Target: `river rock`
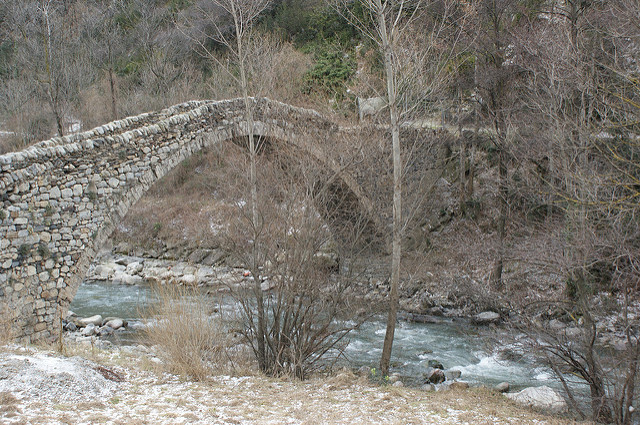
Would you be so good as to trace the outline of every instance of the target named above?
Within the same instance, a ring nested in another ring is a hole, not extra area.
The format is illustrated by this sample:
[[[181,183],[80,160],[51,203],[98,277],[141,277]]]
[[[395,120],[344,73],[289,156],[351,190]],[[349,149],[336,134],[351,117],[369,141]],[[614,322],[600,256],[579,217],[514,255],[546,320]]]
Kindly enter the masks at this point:
[[[437,360],[435,360],[431,359],[433,360],[428,360],[427,366],[431,368],[440,369],[440,370],[444,370],[444,365],[443,367],[442,363]]]
[[[424,382],[426,383],[439,384],[445,381],[446,379],[444,371],[440,369],[430,367],[424,375]]]
[[[432,384],[429,383],[425,384],[420,387],[423,391],[432,392],[436,390],[436,387]]]
[[[395,382],[391,385],[394,387],[404,387],[404,383],[403,382],[398,380],[398,381]]]
[[[106,318],[104,322],[104,326],[108,326],[114,330],[116,330],[125,326],[125,323],[123,319],[117,318]]]
[[[129,263],[126,267],[126,272],[129,274],[134,275],[140,273],[143,269],[143,265],[141,262],[135,261],[136,262]]]
[[[566,402],[559,392],[547,386],[541,386],[539,387],[530,387],[516,393],[508,393],[504,395],[520,404],[529,406],[556,414],[567,411],[568,407]]]
[[[510,384],[507,382],[502,382],[498,384],[493,388],[496,392],[504,393],[508,392],[510,388]]]
[[[81,335],[86,337],[95,335],[96,333],[96,327],[94,324],[90,323],[81,331]]]
[[[113,333],[114,329],[108,326],[103,326],[97,330],[97,335],[101,337],[107,336]]]
[[[499,313],[494,312],[490,311],[486,311],[478,314],[474,316],[472,320],[474,324],[481,325],[486,325],[493,324],[499,322],[501,317]]]
[[[90,317],[79,319],[78,322],[81,326],[89,326],[87,325],[101,326],[102,324],[103,319],[101,315],[95,315]]]
[[[451,390],[465,390],[469,388],[469,384],[467,382],[459,381],[453,381],[455,382],[446,383],[442,385],[446,385],[447,388]]]

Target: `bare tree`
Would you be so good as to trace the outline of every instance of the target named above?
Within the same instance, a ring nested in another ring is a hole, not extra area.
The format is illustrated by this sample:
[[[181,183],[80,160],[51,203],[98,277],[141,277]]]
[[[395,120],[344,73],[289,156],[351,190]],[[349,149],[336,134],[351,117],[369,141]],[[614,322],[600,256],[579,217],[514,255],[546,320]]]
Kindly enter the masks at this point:
[[[638,100],[637,69],[632,60],[634,45],[638,40],[638,3],[621,0],[606,3],[588,2],[551,2],[543,11],[545,19],[536,22],[520,44],[529,55],[523,58],[522,65],[531,76],[527,99],[534,120],[549,132],[542,133],[553,143],[545,146],[545,154],[549,156],[546,184],[564,210],[565,233],[560,237],[564,254],[554,265],[567,282],[564,300],[546,300],[544,307],[533,305],[526,315],[537,317],[551,305],[570,319],[571,331],[540,326],[532,321],[528,323],[529,332],[533,329],[531,340],[562,382],[575,409],[582,415],[570,380],[576,376],[588,385],[592,419],[602,423],[630,424],[635,410],[638,363],[640,356],[637,319],[630,313],[639,275],[636,241],[640,232],[638,221],[638,168],[633,159],[638,155],[637,133]],[[616,322],[622,330],[616,351],[603,348],[612,331],[601,325],[604,317]]]
[[[42,0],[38,2],[16,2],[14,9],[14,23],[21,35],[18,59],[25,68],[31,70],[30,84],[34,84],[47,102],[55,121],[58,133],[61,137],[66,133],[65,120],[71,106],[79,91],[92,77],[83,57],[84,51],[79,40],[80,16],[74,12],[74,6],[67,7],[52,0]]]
[[[230,210],[227,249],[244,264],[252,264],[256,255],[261,266],[248,280],[249,289],[241,286],[234,295],[242,307],[243,333],[257,355],[263,348],[258,345],[262,340],[264,344],[264,372],[271,375],[291,374],[301,379],[305,378],[315,369],[326,366],[341,355],[349,331],[360,323],[356,315],[359,307],[350,296],[358,268],[352,260],[359,249],[359,236],[352,238],[343,220],[353,212],[342,209],[351,207],[341,192],[333,190],[340,179],[314,158],[295,148],[273,141],[278,146],[268,145],[261,151],[257,165],[259,175],[257,212],[262,221],[260,244],[257,252],[253,252],[252,209],[244,208]],[[247,167],[247,156],[240,156],[238,162],[234,162],[229,180],[236,182],[236,195],[240,200],[246,196],[247,176],[240,171]],[[261,312],[256,309],[255,286],[263,293],[265,315],[261,324],[258,316]],[[349,265],[348,270],[337,271],[343,261]],[[234,161],[234,154],[226,154],[227,160]],[[249,298],[246,293],[246,288],[253,292]]]
[[[389,119],[389,130],[391,134],[393,181],[391,256],[391,274],[387,325],[380,364],[382,375],[388,374],[399,304],[398,289],[400,282],[403,237],[407,221],[403,214],[403,182],[407,158],[403,158],[403,150],[400,130],[402,123],[418,116],[425,116],[425,100],[433,100],[443,85],[446,73],[443,63],[447,63],[457,39],[455,31],[451,31],[453,3],[445,2],[439,3],[416,0],[364,0],[359,2],[363,10],[362,14],[349,2],[339,0],[331,2],[334,7],[376,45],[382,57],[386,90],[385,95]],[[451,38],[444,49],[438,49],[445,35]],[[424,24],[428,31],[417,29]],[[464,19],[455,23],[463,23]]]
[[[263,223],[258,213],[258,191],[256,166],[258,147],[254,133],[254,105],[249,96],[249,87],[248,62],[251,54],[250,45],[254,36],[252,28],[259,16],[269,4],[269,0],[209,0],[198,6],[196,12],[204,22],[212,26],[212,32],[207,32],[206,28],[191,24],[191,37],[196,43],[201,53],[214,62],[220,65],[221,61],[217,53],[210,48],[208,43],[212,41],[223,46],[231,56],[239,72],[238,76],[232,75],[239,88],[244,104],[244,120],[248,136],[246,142],[249,153],[249,180],[252,238],[252,243],[250,249],[252,253],[249,265],[255,280],[253,289],[257,311],[256,353],[260,369],[264,371],[268,369],[265,344],[266,332],[264,298],[258,277],[260,273],[259,250]]]

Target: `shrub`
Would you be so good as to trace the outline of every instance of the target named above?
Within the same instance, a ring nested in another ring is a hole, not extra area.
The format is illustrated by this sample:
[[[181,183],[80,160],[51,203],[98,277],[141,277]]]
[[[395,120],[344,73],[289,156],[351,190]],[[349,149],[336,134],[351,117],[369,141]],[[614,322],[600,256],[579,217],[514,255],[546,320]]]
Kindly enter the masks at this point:
[[[229,365],[232,358],[227,351],[231,340],[221,324],[221,317],[213,315],[213,309],[209,301],[196,288],[170,285],[171,284],[158,284],[154,289],[158,303],[144,314],[149,321],[149,325],[145,328],[145,337],[149,344],[159,346],[159,352],[165,365],[170,372],[185,376],[195,380],[204,380],[216,371]]]

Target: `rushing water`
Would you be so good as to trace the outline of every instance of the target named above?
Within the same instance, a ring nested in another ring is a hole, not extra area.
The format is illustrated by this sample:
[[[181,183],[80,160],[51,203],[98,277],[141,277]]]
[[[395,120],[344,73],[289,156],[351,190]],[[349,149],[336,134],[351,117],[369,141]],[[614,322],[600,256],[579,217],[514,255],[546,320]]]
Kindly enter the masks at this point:
[[[392,371],[418,382],[426,368],[428,360],[434,359],[440,361],[446,369],[459,369],[462,373],[461,379],[470,383],[490,385],[505,381],[509,382],[514,389],[527,386],[550,385],[551,374],[543,368],[532,367],[529,363],[499,360],[477,328],[470,326],[465,322],[456,322],[437,324],[426,324],[399,322],[396,329],[392,359],[393,365]],[[108,283],[84,283],[80,288],[70,307],[78,316],[85,317],[100,314],[104,317],[111,316],[121,317],[129,321],[129,331],[116,333],[118,341],[128,343],[135,341],[136,330],[143,326],[140,318],[146,308],[154,303],[153,291],[147,285],[116,285]],[[345,354],[354,367],[365,366],[375,369],[379,361],[385,330],[384,320],[371,320],[352,333]]]

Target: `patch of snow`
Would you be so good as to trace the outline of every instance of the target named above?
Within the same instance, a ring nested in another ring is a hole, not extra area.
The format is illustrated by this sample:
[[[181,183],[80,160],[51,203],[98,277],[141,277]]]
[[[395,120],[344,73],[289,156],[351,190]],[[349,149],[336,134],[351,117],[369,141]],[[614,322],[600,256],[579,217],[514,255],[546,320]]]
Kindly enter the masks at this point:
[[[0,392],[10,392],[20,399],[36,398],[61,402],[73,402],[88,401],[95,398],[109,397],[118,388],[118,383],[107,379],[97,370],[98,366],[90,361],[77,357],[68,358],[51,356],[44,353],[38,353],[34,355],[1,354],[0,358],[2,378],[0,382]]]

